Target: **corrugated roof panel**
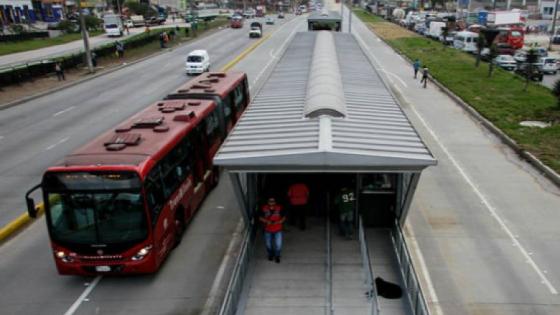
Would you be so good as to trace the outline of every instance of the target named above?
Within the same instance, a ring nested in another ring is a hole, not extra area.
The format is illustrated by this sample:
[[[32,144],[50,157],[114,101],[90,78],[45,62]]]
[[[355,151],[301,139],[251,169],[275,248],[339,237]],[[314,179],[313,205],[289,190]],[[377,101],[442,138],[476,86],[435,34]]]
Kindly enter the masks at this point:
[[[317,118],[305,118],[304,109],[307,86],[313,55],[316,32],[297,34],[263,86],[216,156],[215,163],[233,170],[254,171],[307,170],[319,171],[354,170],[366,171],[393,170],[420,170],[427,166],[435,164],[435,160],[351,34],[333,33],[346,108],[346,116],[338,118],[322,115]]]

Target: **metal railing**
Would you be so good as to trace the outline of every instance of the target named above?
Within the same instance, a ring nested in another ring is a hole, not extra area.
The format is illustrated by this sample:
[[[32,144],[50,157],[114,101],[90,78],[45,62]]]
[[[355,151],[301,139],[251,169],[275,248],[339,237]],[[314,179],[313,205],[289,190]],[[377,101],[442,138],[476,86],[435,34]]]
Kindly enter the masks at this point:
[[[249,229],[247,229],[243,239],[240,253],[238,257],[228,285],[226,293],[218,314],[221,315],[233,315],[237,312],[237,308],[242,291],[243,291],[244,283],[249,267],[250,260],[252,256],[254,248],[253,244],[256,233],[256,229],[254,225],[251,225]]]
[[[366,293],[367,299],[371,301],[371,315],[378,315],[380,314],[377,290],[375,283],[373,268],[372,266],[364,230],[363,225],[362,217],[360,215],[358,218],[358,238],[360,245],[360,250],[362,258],[363,270],[364,271],[365,283],[369,290]]]
[[[397,220],[392,231],[392,239],[394,247],[400,267],[402,278],[405,284],[407,293],[414,315],[428,315],[430,314],[422,289],[418,280],[416,272],[411,260],[411,257],[404,236]]]

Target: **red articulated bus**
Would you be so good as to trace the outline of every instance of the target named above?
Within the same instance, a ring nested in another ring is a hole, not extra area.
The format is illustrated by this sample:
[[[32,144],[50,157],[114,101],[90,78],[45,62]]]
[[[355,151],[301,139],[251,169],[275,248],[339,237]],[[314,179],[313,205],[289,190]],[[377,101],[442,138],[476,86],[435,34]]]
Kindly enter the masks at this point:
[[[58,165],[50,167],[43,176],[41,183],[26,193],[29,215],[34,218],[37,214],[34,201],[29,194],[42,187],[46,218],[55,262],[59,273],[65,275],[123,274],[151,273],[156,271],[176,244],[180,242],[182,233],[210,190],[217,184],[219,173],[212,163],[213,157],[233,124],[237,119],[236,115],[244,110],[249,100],[245,73],[211,73],[205,75],[213,81],[206,84],[209,97],[174,99],[159,101],[68,155]],[[231,91],[221,99],[214,91]],[[234,109],[236,99],[241,103]],[[227,106],[227,98],[234,102]],[[240,90],[241,96],[234,98]]]

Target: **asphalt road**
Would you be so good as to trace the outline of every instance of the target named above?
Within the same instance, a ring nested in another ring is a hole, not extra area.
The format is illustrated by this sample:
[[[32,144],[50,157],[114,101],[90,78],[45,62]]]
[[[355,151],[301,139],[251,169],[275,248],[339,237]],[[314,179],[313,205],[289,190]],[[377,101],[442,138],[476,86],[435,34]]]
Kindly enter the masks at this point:
[[[495,137],[473,120],[457,105],[431,84],[425,89],[421,88],[419,81],[412,78],[412,67],[354,18],[352,29],[367,46],[376,67],[383,72],[389,84],[402,103],[404,110],[438,160],[438,165],[423,172],[410,212],[406,232],[416,267],[433,314],[461,315],[466,314],[560,314],[560,263],[560,231],[557,227],[560,220],[560,190],[535,171]]]
[[[0,278],[3,284],[0,290],[1,314],[197,314],[204,304],[233,232],[239,221],[240,214],[227,180],[222,180],[220,184],[208,197],[184,236],[183,241],[156,275],[115,278],[61,277],[56,272],[43,217],[0,247]],[[194,49],[203,48],[209,50],[213,69],[219,69],[255,41],[248,38],[248,29],[238,30],[226,29],[192,43],[104,76],[3,111],[0,120],[0,221],[4,224],[24,210],[23,194],[25,190],[38,181],[44,169],[90,139],[157,100],[187,80],[182,70],[185,54]],[[296,27],[303,31],[305,23],[303,17],[292,20],[285,20],[275,25],[273,36],[237,65],[234,69],[247,72],[253,93],[260,87],[259,78],[265,77]],[[91,291],[86,297],[82,296],[86,289]],[[265,34],[273,28],[265,26]]]

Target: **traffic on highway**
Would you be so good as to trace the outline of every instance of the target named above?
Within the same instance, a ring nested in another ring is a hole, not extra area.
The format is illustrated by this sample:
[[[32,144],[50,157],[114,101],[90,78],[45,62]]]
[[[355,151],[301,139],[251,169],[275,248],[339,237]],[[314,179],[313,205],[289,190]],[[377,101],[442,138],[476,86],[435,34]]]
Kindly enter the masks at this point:
[[[381,5],[351,7],[336,0],[311,0],[303,3],[221,7],[208,2],[184,13],[156,6],[148,16],[133,6],[111,9],[102,20],[107,37],[124,37],[127,28],[141,30],[157,24],[186,24],[188,28],[220,16],[228,18],[222,26],[127,64],[59,87],[0,109],[0,276],[4,284],[0,297],[1,314],[368,314],[560,314],[559,215],[560,195],[556,156],[542,161],[506,134],[510,129],[539,127],[492,125],[495,114],[471,106],[466,90],[458,96],[431,64],[417,62],[406,55],[406,36],[418,38],[417,32],[455,47],[452,54],[471,55],[470,48],[485,31],[473,27],[447,37],[452,16]],[[496,36],[502,53],[487,52],[493,65],[553,87],[558,74],[557,59],[545,49],[530,66],[534,53],[519,47],[516,36],[527,30],[511,27]],[[524,11],[513,14],[490,12],[489,20],[498,23],[524,17]],[[481,102],[496,90],[483,88],[475,93]],[[553,135],[560,121],[552,117],[545,127]],[[388,32],[389,19],[394,27],[405,28],[413,33]],[[49,47],[33,51],[34,57],[53,54]],[[518,49],[507,53],[503,43]],[[530,138],[535,129],[523,129]]]

